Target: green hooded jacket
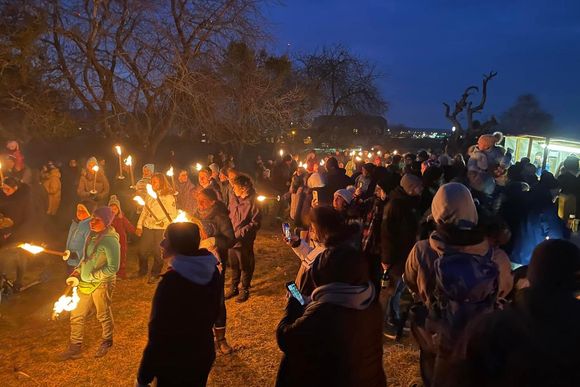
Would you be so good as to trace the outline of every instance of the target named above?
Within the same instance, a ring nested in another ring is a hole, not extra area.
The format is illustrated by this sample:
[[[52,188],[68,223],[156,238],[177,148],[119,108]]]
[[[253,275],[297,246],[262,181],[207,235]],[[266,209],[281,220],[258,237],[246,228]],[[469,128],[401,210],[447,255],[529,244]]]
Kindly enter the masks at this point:
[[[110,226],[101,233],[97,233],[91,232],[87,240],[85,248],[86,250],[85,258],[80,264],[78,271],[80,273],[79,280],[79,291],[85,294],[90,294],[99,286],[103,283],[113,281],[119,268],[120,260],[120,250],[119,235],[115,232],[114,227]]]

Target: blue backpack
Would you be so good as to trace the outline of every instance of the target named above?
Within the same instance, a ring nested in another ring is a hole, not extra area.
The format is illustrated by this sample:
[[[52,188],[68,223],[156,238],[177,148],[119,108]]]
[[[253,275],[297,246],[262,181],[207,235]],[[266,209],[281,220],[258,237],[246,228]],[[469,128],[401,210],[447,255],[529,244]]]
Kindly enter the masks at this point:
[[[490,312],[495,309],[498,291],[499,271],[497,266],[492,260],[493,251],[490,249],[488,253],[483,256],[464,253],[454,253],[441,256],[434,261],[435,283],[435,290],[430,305],[428,319],[429,330],[439,334],[439,340],[454,341],[469,322],[479,315]]]

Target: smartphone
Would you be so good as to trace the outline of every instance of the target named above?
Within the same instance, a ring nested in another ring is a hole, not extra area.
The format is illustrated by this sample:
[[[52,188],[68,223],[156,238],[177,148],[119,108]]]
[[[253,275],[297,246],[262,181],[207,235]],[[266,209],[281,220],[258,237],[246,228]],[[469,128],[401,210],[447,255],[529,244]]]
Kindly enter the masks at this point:
[[[318,191],[312,191],[312,195],[314,200],[317,202],[319,201],[318,195]]]
[[[296,284],[294,283],[296,282],[291,281],[286,284],[286,289],[290,292],[291,296],[295,298],[301,305],[305,305],[305,301],[302,295],[298,289]]]
[[[283,233],[285,238],[289,240],[290,239],[292,238],[290,227],[291,226],[287,223],[283,223],[282,226]]]

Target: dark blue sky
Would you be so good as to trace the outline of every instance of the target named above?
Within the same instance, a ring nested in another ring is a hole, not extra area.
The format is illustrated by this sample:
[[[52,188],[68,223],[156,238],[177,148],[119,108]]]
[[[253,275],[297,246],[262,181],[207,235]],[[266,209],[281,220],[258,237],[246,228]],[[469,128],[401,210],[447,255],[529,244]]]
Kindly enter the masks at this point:
[[[378,69],[387,76],[381,80],[380,87],[391,106],[386,118],[392,123],[404,123],[411,126],[444,128],[450,125],[443,115],[442,102],[456,100],[468,84],[480,84],[482,74],[492,69],[500,73],[489,85],[488,102],[482,118],[490,114],[499,114],[512,105],[518,95],[528,92],[537,95],[544,109],[553,114],[559,129],[580,134],[580,0],[502,0],[465,1],[451,0],[287,0],[281,5],[269,5],[264,12],[271,24],[269,28],[274,40],[272,46],[281,53],[290,42],[290,55],[296,55],[335,43],[342,43],[358,54],[376,63]]]

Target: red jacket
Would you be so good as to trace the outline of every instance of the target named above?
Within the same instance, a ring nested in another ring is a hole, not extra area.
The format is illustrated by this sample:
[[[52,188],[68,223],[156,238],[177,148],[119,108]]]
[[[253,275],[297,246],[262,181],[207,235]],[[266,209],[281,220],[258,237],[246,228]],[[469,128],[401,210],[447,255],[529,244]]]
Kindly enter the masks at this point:
[[[122,216],[115,216],[113,220],[112,225],[116,231],[119,235],[119,239],[121,250],[121,255],[122,257],[126,256],[127,248],[127,233],[135,234],[135,228],[125,216],[121,215]]]

